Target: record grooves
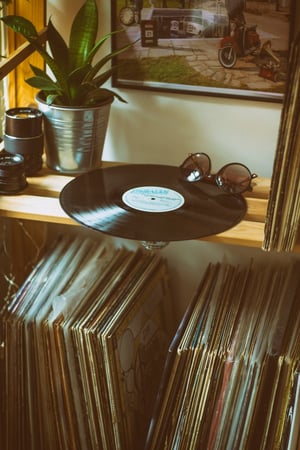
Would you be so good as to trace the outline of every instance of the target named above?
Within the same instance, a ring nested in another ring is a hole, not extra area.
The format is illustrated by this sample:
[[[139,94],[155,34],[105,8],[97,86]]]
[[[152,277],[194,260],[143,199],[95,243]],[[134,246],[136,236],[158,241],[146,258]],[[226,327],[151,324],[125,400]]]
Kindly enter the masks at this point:
[[[60,202],[62,207],[67,214],[80,224],[113,236],[142,241],[175,241],[195,239],[223,232],[240,222],[244,216],[247,208],[244,198],[240,195],[231,195],[225,194],[215,185],[202,182],[190,183],[181,178],[179,168],[165,165],[149,164],[130,164],[97,169],[79,176],[75,178],[64,187],[60,195]]]

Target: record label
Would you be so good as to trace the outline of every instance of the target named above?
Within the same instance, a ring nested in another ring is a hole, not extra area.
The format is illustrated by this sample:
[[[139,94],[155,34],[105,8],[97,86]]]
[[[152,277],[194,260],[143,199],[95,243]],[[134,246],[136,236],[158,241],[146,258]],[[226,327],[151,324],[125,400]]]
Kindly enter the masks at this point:
[[[122,196],[122,201],[128,206],[132,208],[140,211],[147,212],[159,213],[173,211],[178,209],[183,206],[184,202],[184,197],[179,193],[171,189],[163,187],[155,186],[142,186],[127,190]]]

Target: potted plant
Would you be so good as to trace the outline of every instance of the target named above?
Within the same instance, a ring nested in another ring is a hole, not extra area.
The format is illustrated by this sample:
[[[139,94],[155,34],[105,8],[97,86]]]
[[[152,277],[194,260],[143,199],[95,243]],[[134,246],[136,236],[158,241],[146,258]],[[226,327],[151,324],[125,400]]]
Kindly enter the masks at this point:
[[[47,47],[40,42],[38,32],[32,22],[20,16],[8,15],[1,19],[10,28],[24,37],[42,57],[45,63],[45,70],[31,65],[33,76],[25,81],[30,85],[39,90],[36,99],[39,109],[44,113],[44,126],[46,161],[48,166],[57,171],[65,173],[81,173],[100,165],[111,104],[115,97],[124,102],[123,98],[112,90],[103,87],[104,83],[110,78],[115,67],[105,67],[115,55],[127,50],[132,44],[127,45],[116,51],[111,52],[94,62],[96,56],[103,45],[113,34],[124,30],[112,31],[97,40],[98,28],[98,8],[95,0],[86,0],[73,19],[68,45],[50,20],[47,26]]]

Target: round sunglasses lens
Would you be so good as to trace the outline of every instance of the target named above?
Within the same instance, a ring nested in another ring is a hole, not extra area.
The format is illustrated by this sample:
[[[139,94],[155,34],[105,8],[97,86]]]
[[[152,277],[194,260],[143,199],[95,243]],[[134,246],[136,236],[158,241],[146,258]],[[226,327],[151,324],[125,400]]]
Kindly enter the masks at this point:
[[[245,191],[249,188],[251,181],[251,174],[249,170],[244,166],[240,164],[229,164],[220,170],[217,175],[216,180],[218,186],[228,193],[233,194],[241,193]]]
[[[204,153],[196,153],[191,155],[185,160],[181,166],[181,171],[183,175],[186,180],[191,182],[200,180],[206,176],[210,173],[210,160],[208,156]]]

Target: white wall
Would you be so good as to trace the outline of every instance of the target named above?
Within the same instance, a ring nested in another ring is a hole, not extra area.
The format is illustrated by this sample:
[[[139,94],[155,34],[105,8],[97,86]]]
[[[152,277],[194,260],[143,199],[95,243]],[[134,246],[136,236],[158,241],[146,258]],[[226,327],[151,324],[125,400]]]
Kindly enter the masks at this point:
[[[130,89],[119,90],[129,103],[122,104],[116,100],[112,106],[108,132],[104,152],[104,159],[131,162],[143,162],[169,164],[179,164],[188,152],[205,151],[211,155],[214,169],[217,169],[224,163],[236,160],[246,163],[251,170],[263,176],[271,176],[281,110],[281,105],[272,103],[226,99],[205,96],[162,93],[155,93],[148,91],[137,91]],[[68,18],[72,18],[74,14],[82,4],[83,0],[48,0],[48,13],[58,28],[68,37]],[[101,35],[110,30],[110,1],[99,1]]]
[[[121,93],[129,103],[125,105],[116,100],[112,106],[108,132],[104,152],[104,159],[132,162],[172,164],[179,165],[189,152],[204,151],[210,154],[215,171],[227,162],[238,161],[245,163],[254,172],[262,176],[271,177],[272,167],[276,146],[281,109],[281,104],[217,98],[198,95],[185,95],[123,89]],[[250,249],[191,241],[187,242],[171,243],[163,252],[168,258],[180,314],[199,280],[203,269],[209,261],[221,260],[224,256],[228,260],[239,261],[247,260],[251,255],[257,258],[273,259],[275,255],[266,254],[259,249]],[[48,13],[58,27],[68,33],[67,21],[82,3],[82,0],[48,0]],[[110,0],[99,1],[101,34],[110,30]]]

